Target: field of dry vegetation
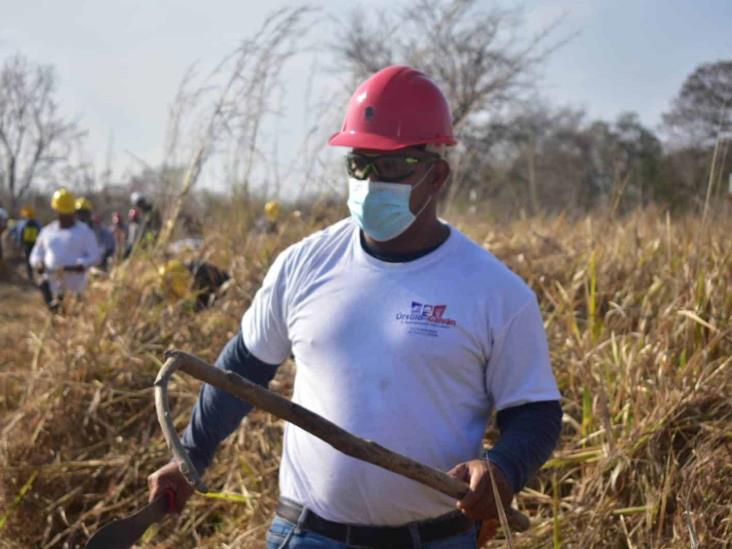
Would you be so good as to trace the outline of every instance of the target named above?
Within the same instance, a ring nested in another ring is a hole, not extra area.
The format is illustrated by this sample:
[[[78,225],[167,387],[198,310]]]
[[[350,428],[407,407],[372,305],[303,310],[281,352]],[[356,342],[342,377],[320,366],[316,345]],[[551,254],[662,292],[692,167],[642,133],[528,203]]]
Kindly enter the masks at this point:
[[[524,219],[503,225],[470,215],[450,220],[528,280],[540,298],[565,412],[562,441],[553,458],[517,499],[516,505],[532,519],[532,529],[513,538],[515,547],[728,547],[732,536],[732,348],[732,219],[714,215],[703,224],[698,216],[670,217],[650,209],[613,220],[597,215],[573,220],[562,217]],[[0,547],[77,547],[102,523],[128,514],[147,500],[146,476],[170,458],[155,417],[152,384],[166,348],[177,347],[212,361],[233,332],[274,255],[291,242],[334,220],[337,215],[288,217],[277,235],[249,235],[250,221],[233,205],[208,228],[205,257],[232,272],[234,282],[212,309],[196,314],[185,303],[171,304],[154,299],[153,270],[163,259],[144,254],[114,270],[109,278],[94,281],[83,302],[70,304],[64,315],[49,316],[39,304],[2,317],[0,384]],[[182,516],[169,518],[146,534],[145,547],[260,547],[275,504],[283,422],[255,410],[221,449],[205,479],[215,494],[194,496]],[[172,403],[180,429],[186,424],[199,383],[179,374],[171,385]],[[295,366],[286,364],[273,384],[278,393],[289,394]],[[500,537],[491,546],[506,546]]]

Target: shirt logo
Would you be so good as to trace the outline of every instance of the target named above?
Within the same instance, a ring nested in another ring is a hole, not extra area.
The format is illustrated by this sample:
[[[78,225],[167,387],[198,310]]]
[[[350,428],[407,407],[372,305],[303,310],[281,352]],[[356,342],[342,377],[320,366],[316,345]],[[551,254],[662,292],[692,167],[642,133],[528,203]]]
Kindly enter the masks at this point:
[[[440,328],[444,329],[456,326],[456,320],[445,317],[447,305],[442,304],[438,305],[426,304],[420,302],[412,301],[409,313],[403,312],[396,313],[396,320],[403,324],[410,325],[409,333],[417,333],[424,335],[437,336],[437,329]]]

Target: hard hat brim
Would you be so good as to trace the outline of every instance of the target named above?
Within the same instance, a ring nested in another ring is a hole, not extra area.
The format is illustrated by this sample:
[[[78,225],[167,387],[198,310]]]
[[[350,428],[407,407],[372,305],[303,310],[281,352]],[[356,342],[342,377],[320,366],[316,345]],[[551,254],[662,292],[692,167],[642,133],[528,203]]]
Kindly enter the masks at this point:
[[[412,142],[408,140],[392,138],[377,134],[361,132],[337,132],[331,136],[328,142],[329,146],[380,150],[387,151],[393,151],[417,145],[430,144],[442,144],[451,146],[457,143],[455,139],[448,137],[438,137],[431,139],[423,139]]]

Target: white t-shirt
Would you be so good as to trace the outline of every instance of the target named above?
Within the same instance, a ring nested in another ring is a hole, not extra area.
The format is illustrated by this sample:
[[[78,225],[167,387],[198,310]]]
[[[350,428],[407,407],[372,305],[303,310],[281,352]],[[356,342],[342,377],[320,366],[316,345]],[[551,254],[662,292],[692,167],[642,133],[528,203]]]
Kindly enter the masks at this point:
[[[100,252],[94,232],[83,222],[78,221],[71,227],[62,229],[57,220],[42,228],[30,256],[29,261],[34,268],[44,264],[46,271],[44,276],[49,282],[51,292],[55,295],[68,292],[81,293],[86,285],[86,273],[64,271],[63,267],[81,265],[87,268],[100,262]]]
[[[293,245],[276,258],[242,321],[242,334],[247,348],[264,363],[280,364],[292,353],[297,367],[293,400],[350,432],[443,471],[480,456],[482,439],[493,408],[502,409],[533,401],[556,400],[560,397],[551,368],[544,329],[535,295],[525,283],[488,252],[452,227],[449,238],[435,251],[407,263],[387,263],[371,257],[361,247],[358,227],[348,218]],[[397,525],[454,512],[455,500],[421,484],[345,455],[298,427],[287,424],[280,473],[280,495],[306,506],[325,519],[352,524]]]

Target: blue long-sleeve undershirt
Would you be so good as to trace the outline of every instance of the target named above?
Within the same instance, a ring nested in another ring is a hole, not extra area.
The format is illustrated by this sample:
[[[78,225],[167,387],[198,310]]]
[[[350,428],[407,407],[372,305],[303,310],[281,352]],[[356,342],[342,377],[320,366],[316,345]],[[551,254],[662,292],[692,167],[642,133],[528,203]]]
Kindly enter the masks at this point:
[[[500,432],[500,438],[493,448],[486,452],[486,457],[501,469],[515,493],[521,490],[551,454],[557,445],[561,431],[562,410],[559,401],[536,401],[502,410],[497,413],[497,425]]]
[[[529,403],[497,412],[497,423],[502,436],[497,444],[487,452],[487,457],[500,468],[515,491],[519,491],[549,456],[556,445],[561,427],[561,408],[557,400]],[[205,384],[202,388],[190,422],[183,435],[183,443],[194,465],[201,474],[211,462],[220,443],[237,428],[252,406],[228,393]],[[215,364],[217,368],[233,372],[265,388],[274,377],[278,366],[262,362],[247,350],[240,332],[228,342],[221,352]]]
[[[194,407],[191,420],[182,437],[182,442],[200,475],[210,463],[220,443],[237,428],[241,421],[252,410],[252,405],[224,391],[206,384],[201,389],[198,401]],[[217,358],[215,366],[224,370],[233,372],[263,387],[267,387],[268,383],[274,378],[278,365],[265,364],[249,352],[244,343],[241,333],[237,333],[225,346]]]

